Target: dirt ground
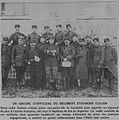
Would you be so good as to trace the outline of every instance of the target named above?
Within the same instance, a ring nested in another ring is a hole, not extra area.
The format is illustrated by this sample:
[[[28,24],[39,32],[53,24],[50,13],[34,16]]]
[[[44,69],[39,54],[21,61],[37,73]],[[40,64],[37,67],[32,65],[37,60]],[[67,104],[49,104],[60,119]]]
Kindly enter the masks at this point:
[[[84,89],[71,89],[66,91],[60,90],[54,91],[43,89],[45,90],[33,90],[28,87],[21,87],[21,88],[13,86],[12,85],[2,90],[2,97],[5,98],[53,98],[51,97],[56,98],[74,98],[87,97],[91,98],[96,97],[118,97],[117,87],[117,83],[115,83],[115,89],[111,94],[109,91],[108,85],[105,81],[105,83],[102,84],[104,85],[102,85],[100,90],[96,90],[91,87],[88,87]]]

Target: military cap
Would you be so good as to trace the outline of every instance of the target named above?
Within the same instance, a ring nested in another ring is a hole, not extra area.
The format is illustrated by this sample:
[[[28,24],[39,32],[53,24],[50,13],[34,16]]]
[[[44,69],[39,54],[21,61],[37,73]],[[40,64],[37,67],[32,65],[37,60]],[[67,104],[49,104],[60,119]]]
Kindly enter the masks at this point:
[[[92,39],[92,37],[88,35],[87,34],[85,38],[89,38]]]
[[[61,24],[57,24],[56,27],[58,27],[62,28],[62,25]]]
[[[44,29],[49,29],[49,26],[44,26]]]
[[[78,35],[76,34],[74,34],[73,37],[76,36],[74,37],[78,37]]]
[[[93,42],[95,41],[99,42],[99,38],[95,38],[94,37]]]
[[[66,28],[71,27],[71,24],[66,24]]]
[[[105,38],[104,40],[104,44],[105,43],[111,40],[109,38]]]
[[[15,28],[18,28],[16,27],[20,28],[20,25],[19,24],[15,24]]]
[[[85,39],[84,38],[80,38],[79,41],[80,42],[85,42]]]
[[[3,41],[8,41],[9,40],[8,37],[3,37]]]
[[[32,28],[36,28],[37,30],[37,25],[32,25]]]

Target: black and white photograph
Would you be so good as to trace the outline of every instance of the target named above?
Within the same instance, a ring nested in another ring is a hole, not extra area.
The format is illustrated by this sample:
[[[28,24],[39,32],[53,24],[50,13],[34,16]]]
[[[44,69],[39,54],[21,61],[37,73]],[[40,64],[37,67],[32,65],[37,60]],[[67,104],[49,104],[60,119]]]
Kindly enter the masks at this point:
[[[46,0],[43,2],[1,2],[1,60],[1,97],[4,98],[85,98],[118,97],[118,67],[117,34],[117,0],[105,0],[93,1],[74,0],[67,2],[65,1],[49,2]]]

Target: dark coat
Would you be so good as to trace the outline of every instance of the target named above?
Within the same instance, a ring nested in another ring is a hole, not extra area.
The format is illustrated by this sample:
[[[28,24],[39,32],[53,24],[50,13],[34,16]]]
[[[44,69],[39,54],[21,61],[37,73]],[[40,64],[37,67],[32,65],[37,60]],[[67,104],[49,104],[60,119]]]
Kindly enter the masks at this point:
[[[1,61],[2,66],[10,66],[11,64],[11,47],[9,45],[3,44],[1,46],[1,57],[2,63]]]
[[[74,61],[75,53],[75,49],[73,45],[69,44],[68,46],[62,46],[61,51],[61,56],[60,57],[62,62],[64,58],[69,58],[67,59],[71,62],[72,68],[74,65]],[[70,56],[72,58],[67,57]]]
[[[44,51],[45,55],[45,65],[48,66],[58,66],[59,52],[59,47],[53,44],[54,45],[50,45],[50,44],[46,46]],[[54,56],[52,53],[52,50],[53,52],[55,50],[56,51]],[[48,53],[47,54],[48,49],[50,52]]]
[[[11,58],[12,64],[15,64],[17,66],[25,66],[25,62],[27,59],[27,51],[26,47],[23,46],[25,45],[15,45],[12,50],[12,53]]]
[[[76,74],[77,72],[76,76],[77,74],[77,79],[87,80],[88,78],[88,49],[84,46],[81,47],[80,44],[78,48],[77,46],[76,53],[77,62],[76,69]]]
[[[58,31],[55,35],[55,43],[58,43],[58,45],[62,45],[63,44],[64,36],[64,32],[62,31]]]
[[[110,46],[106,47],[104,49],[104,55],[105,53],[104,60],[104,65],[107,69],[108,67],[108,70],[112,73],[115,78],[117,78],[117,53],[116,49]]]
[[[29,34],[26,38],[26,43],[29,44],[33,41],[36,41],[36,43],[40,43],[40,35],[36,33],[33,33]]]
[[[30,61],[31,65],[42,65],[43,59],[43,51],[42,50],[37,47],[39,46],[35,46],[34,50],[33,48],[32,50],[31,47],[26,50],[28,50],[27,54],[28,52],[28,58],[27,56],[29,63]],[[38,62],[35,61],[35,56],[39,57],[40,59],[40,61]]]
[[[12,46],[17,45],[18,45],[18,37],[21,36],[24,38],[24,43],[26,38],[26,37],[23,33],[19,32],[16,32],[12,34],[9,39],[8,44],[13,40],[13,43],[11,44]]]
[[[92,50],[90,51],[92,51],[90,63],[90,66],[94,68],[98,68],[99,64],[102,68],[104,60],[104,51],[103,47],[99,45],[100,46],[93,46]]]

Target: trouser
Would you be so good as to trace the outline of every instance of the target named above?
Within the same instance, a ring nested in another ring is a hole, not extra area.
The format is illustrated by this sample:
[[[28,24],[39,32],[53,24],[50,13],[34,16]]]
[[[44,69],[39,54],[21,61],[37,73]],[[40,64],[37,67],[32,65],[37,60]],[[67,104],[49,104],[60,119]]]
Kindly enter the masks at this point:
[[[74,67],[62,67],[62,74],[63,86],[64,90],[71,88],[70,87],[70,81],[72,76],[73,68]]]
[[[49,88],[51,84],[51,88],[51,89],[55,89],[55,87],[56,87],[58,83],[57,84],[58,80],[58,67],[56,66],[46,66],[45,70],[46,68],[46,76],[47,84],[47,88]]]
[[[38,89],[42,87],[42,69],[41,65],[31,65],[29,66],[30,80],[30,84],[31,88],[35,88]]]
[[[7,80],[10,68],[9,66],[2,66],[2,86],[5,87],[6,87],[7,83]]]
[[[112,92],[114,89],[114,76],[112,74],[108,69],[109,68],[105,68],[104,71],[104,78],[108,80],[109,88]]]
[[[23,83],[24,74],[25,70],[25,66],[15,66],[16,74],[16,79],[19,85],[22,85]]]
[[[45,63],[42,63],[42,84],[44,89],[46,86],[46,74],[45,67]]]
[[[100,89],[101,85],[101,81],[102,71],[104,69],[100,68],[96,67],[98,68],[93,68],[92,77],[93,84],[94,84],[97,89]]]

